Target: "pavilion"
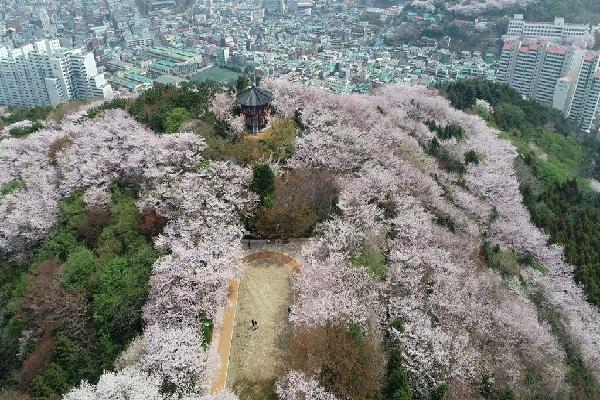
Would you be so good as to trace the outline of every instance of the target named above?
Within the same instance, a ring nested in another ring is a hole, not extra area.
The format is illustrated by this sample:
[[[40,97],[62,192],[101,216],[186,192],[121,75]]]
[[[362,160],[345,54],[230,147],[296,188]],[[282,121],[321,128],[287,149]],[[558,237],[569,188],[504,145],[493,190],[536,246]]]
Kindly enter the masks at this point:
[[[255,133],[261,131],[267,126],[269,121],[268,117],[269,115],[268,110],[270,102],[273,100],[273,96],[271,92],[260,89],[255,86],[253,86],[237,94],[236,99],[241,108],[241,111],[245,118],[245,123],[246,127],[250,132]]]

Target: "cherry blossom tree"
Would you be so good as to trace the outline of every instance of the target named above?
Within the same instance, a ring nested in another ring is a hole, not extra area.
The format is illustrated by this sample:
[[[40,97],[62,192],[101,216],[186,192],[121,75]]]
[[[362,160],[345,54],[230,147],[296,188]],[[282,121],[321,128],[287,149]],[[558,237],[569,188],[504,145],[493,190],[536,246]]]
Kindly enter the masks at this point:
[[[135,368],[127,368],[119,372],[107,372],[102,375],[95,386],[85,381],[77,388],[67,393],[63,398],[65,400],[119,400],[123,399],[140,400],[161,400],[165,397],[160,392],[161,381],[156,375],[149,375]]]
[[[231,93],[227,92],[218,92],[214,97],[211,104],[210,111],[215,114],[216,117],[224,121],[228,121],[231,117],[231,113],[230,111],[234,104],[235,99]]]
[[[57,190],[58,174],[52,165],[48,155],[48,149],[53,142],[63,136],[62,132],[43,129],[24,138],[18,139],[7,139],[0,141],[0,186],[5,192],[0,198],[0,251],[5,253],[16,261],[25,262],[30,249],[39,244],[56,224],[59,210],[58,203],[60,196]]]
[[[33,122],[29,120],[21,120],[23,121],[18,121],[7,126],[3,128],[0,132],[0,137],[4,136],[5,137],[10,137],[10,131],[17,128],[29,128],[33,126]]]
[[[449,7],[448,10],[453,11],[459,14],[468,15],[474,15],[479,14],[493,10],[502,10],[502,9],[517,5],[517,6],[524,7],[533,2],[533,0],[485,0],[483,1],[475,1],[471,2],[463,1]]]
[[[337,397],[323,389],[315,379],[307,377],[302,373],[295,371],[290,371],[277,382],[276,388],[278,396],[282,400],[295,400],[301,398],[307,400],[337,400]]]
[[[431,13],[435,12],[436,8],[433,1],[431,0],[414,0],[410,3],[411,7],[418,9],[422,9],[426,11]]]
[[[194,391],[204,372],[207,358],[203,346],[203,340],[197,328],[187,327],[167,327],[156,325],[152,325],[145,328],[144,335],[145,353],[141,363],[142,369],[160,377],[176,387],[179,392],[184,392]]]

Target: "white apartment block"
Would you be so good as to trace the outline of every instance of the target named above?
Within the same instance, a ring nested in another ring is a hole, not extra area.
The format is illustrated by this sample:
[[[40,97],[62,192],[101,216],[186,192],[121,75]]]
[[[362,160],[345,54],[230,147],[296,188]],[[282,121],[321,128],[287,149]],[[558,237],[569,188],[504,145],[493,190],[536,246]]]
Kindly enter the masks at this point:
[[[557,41],[586,36],[592,32],[589,24],[573,24],[565,23],[563,18],[556,17],[554,22],[535,22],[525,21],[522,14],[515,14],[513,18],[509,22],[507,33],[507,39],[516,39],[520,38],[537,39],[545,38],[553,41]]]
[[[113,96],[112,88],[105,79],[104,74],[98,73],[93,54],[79,49],[68,49],[60,47],[59,40],[44,40],[12,50],[0,47],[0,104],[28,107],[56,106],[61,103],[76,99],[89,99],[101,97],[110,100]]]
[[[572,46],[551,45],[547,41],[528,43],[517,40],[504,44],[500,58],[497,81],[510,86],[524,96],[560,110],[569,118],[576,122],[581,131],[587,132],[591,129],[594,118],[597,114],[600,94],[600,52],[591,51]]]
[[[576,86],[574,90],[573,98],[569,113],[569,117],[576,121],[583,131],[590,131],[593,121],[597,113],[600,97],[600,51],[593,52],[589,51],[585,56],[582,62],[580,70],[576,78]]]

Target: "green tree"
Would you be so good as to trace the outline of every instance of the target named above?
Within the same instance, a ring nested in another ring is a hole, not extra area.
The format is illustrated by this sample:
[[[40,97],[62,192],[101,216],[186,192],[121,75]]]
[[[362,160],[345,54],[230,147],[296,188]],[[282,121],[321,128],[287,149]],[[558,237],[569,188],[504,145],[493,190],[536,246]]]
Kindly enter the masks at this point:
[[[266,205],[268,206],[272,199],[272,196],[275,190],[275,176],[269,165],[264,164],[258,165],[253,168],[253,176],[250,189],[259,195],[261,205]]]
[[[170,133],[177,132],[184,123],[192,119],[190,112],[186,109],[182,107],[177,107],[167,112],[165,117],[164,128],[166,133]]]
[[[448,392],[448,388],[446,384],[442,384],[438,386],[438,387],[431,391],[430,396],[430,400],[443,400]]]
[[[393,348],[390,352],[387,367],[387,377],[386,384],[384,388],[384,393],[385,399],[392,400],[413,400],[412,392],[412,388],[405,369],[402,363],[402,358],[399,349]]]
[[[78,342],[61,333],[56,337],[55,344],[55,361],[65,372],[67,376],[69,385],[72,386],[79,384],[81,380],[95,381],[98,378],[101,371],[98,367],[98,360],[93,352]]]
[[[142,327],[141,308],[145,302],[148,292],[148,281],[150,273],[150,268],[143,269],[133,268],[123,257],[116,257],[107,265],[100,275],[98,286],[93,296],[93,319],[100,335],[104,335],[115,343],[124,344],[138,332],[140,332]]]
[[[471,163],[475,164],[479,164],[480,160],[478,155],[474,150],[470,150],[466,152],[464,157],[465,163],[465,164],[469,164]]]
[[[504,129],[509,131],[515,129],[519,128],[525,121],[525,114],[523,110],[519,106],[505,102],[504,102],[497,105],[494,109],[494,116],[498,124]]]
[[[30,392],[32,399],[37,400],[59,399],[61,394],[66,392],[69,388],[68,379],[68,374],[62,367],[55,363],[51,363],[42,375],[39,376],[34,379]]]
[[[249,78],[245,75],[240,75],[242,76],[239,76],[236,82],[236,89],[238,93],[243,91],[249,87],[251,83]]]
[[[447,89],[447,95],[451,102],[453,106],[459,109],[463,109],[470,108],[474,106],[476,101],[475,90],[468,84],[462,81],[458,81],[455,85],[451,86]]]
[[[63,274],[61,278],[61,283],[71,290],[83,288],[89,288],[91,284],[90,280],[95,271],[97,259],[94,253],[85,246],[77,246],[67,257],[66,261],[63,266]]]

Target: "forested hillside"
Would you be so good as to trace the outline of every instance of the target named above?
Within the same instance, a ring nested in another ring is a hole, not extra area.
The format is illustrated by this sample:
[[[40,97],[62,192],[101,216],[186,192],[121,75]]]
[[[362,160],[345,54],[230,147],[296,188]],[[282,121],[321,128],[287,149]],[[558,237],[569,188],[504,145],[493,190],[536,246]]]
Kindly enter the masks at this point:
[[[530,212],[534,223],[550,235],[551,241],[564,247],[566,260],[576,266],[575,277],[584,287],[589,301],[600,307],[600,195],[597,183],[600,179],[600,143],[593,137],[576,139],[577,130],[557,111],[534,102],[522,99],[518,93],[508,87],[484,81],[471,81],[447,85],[444,89],[452,104],[462,109],[475,108],[490,124],[503,130],[503,136],[509,139],[518,149],[520,156],[515,161],[515,167],[526,206]],[[486,100],[494,107],[490,110],[476,107],[476,99]]]
[[[600,395],[600,316],[594,298],[594,225],[577,223],[598,207],[588,179],[598,171],[585,167],[594,155],[568,134],[571,126],[551,111],[523,101],[506,88],[476,83],[443,88],[453,104],[470,112],[459,111],[435,90],[418,87],[384,87],[367,96],[334,94],[281,80],[267,80],[262,86],[273,93],[269,126],[257,135],[247,134],[232,90],[210,85],[149,90],[137,98],[68,106],[54,118],[22,116],[40,124],[29,133],[14,129],[32,126],[7,115],[0,142],[0,310],[0,396],[11,399],[104,399],[127,398],[207,400],[260,399],[378,400],[503,399],[597,399]],[[290,330],[279,341],[283,366],[274,376],[210,392],[220,366],[217,338],[233,280],[241,278],[245,248],[240,241],[245,230],[255,238],[302,239],[298,270],[293,280],[293,303],[283,313]],[[575,277],[586,284],[584,293]]]

